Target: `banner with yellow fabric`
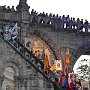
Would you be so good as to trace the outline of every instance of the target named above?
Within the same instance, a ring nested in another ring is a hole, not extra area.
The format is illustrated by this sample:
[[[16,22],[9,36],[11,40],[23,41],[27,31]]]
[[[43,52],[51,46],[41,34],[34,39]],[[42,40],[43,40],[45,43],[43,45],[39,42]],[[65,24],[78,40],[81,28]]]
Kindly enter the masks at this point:
[[[48,59],[48,55],[44,55],[44,60],[43,58],[44,66],[44,71],[47,71],[50,67],[50,60]]]
[[[52,71],[56,70],[54,71],[62,71],[62,61],[60,60],[55,60],[53,64],[51,65],[50,70]]]
[[[69,49],[67,49],[65,57],[65,70],[68,75],[68,66],[70,62],[70,60]]]

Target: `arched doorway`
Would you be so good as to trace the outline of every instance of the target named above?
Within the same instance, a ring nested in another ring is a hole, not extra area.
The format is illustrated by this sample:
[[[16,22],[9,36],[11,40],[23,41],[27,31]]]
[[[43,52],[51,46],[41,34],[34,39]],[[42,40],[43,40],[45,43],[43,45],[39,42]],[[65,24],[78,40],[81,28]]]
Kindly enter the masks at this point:
[[[90,86],[90,54],[88,55],[82,55],[80,56],[75,64],[73,69],[76,74],[77,74],[78,78],[76,78],[81,80],[82,87],[83,89],[87,88],[85,89],[89,90]],[[87,54],[88,54],[88,53],[87,52]]]
[[[15,71],[12,67],[6,67],[4,70],[4,80],[2,84],[2,90],[15,90],[15,85],[14,81]]]
[[[73,69],[76,74],[78,74],[78,78],[82,79],[83,80],[89,80],[90,75],[89,71],[90,65],[90,55],[81,55],[78,59],[76,63],[75,64]]]

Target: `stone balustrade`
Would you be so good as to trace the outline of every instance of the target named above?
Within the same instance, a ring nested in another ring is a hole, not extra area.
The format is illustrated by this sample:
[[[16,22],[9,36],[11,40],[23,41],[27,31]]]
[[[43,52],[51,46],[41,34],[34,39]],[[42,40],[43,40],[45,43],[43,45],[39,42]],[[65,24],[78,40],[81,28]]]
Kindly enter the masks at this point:
[[[50,13],[50,14],[43,12],[44,13],[40,13],[36,12],[33,8],[32,11],[30,13],[29,18],[29,22],[32,23],[38,23],[39,24],[51,26],[55,29],[65,29],[63,28],[70,30],[76,29],[78,33],[79,32],[90,32],[90,24],[87,19],[86,21],[85,19],[85,21],[82,19],[77,18],[76,20],[75,18],[68,16],[70,15],[64,16],[66,15],[60,16],[57,14],[57,15]],[[4,6],[0,6],[0,17],[1,19],[12,20],[10,21],[15,20],[19,20],[18,13],[17,9],[16,11],[13,5],[11,9],[10,6],[7,6],[7,8],[4,4]],[[29,15],[29,12],[28,13]]]
[[[51,13],[48,15],[49,14],[44,12],[42,13],[37,14],[39,13],[35,11],[34,10],[33,8],[30,14],[30,22],[33,23],[40,23],[46,25],[50,25],[54,27],[56,29],[61,29],[65,28],[70,30],[75,29],[76,29],[81,32],[89,32],[90,27],[90,23],[86,20],[85,21],[82,19],[77,18],[76,20],[75,18],[68,16],[70,15],[64,16],[66,15],[60,16],[58,14],[56,15]]]

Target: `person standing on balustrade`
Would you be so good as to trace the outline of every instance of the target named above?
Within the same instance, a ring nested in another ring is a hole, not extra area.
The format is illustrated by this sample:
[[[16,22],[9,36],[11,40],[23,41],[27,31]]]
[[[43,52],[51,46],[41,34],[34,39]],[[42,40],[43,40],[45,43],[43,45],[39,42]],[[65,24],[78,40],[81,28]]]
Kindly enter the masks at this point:
[[[63,28],[65,28],[65,26],[66,18],[64,14],[62,17]]]
[[[72,20],[72,29],[75,29],[76,26],[76,22],[74,17]]]
[[[86,20],[85,19],[84,28],[85,28],[85,32],[88,32],[89,24],[90,23]]]
[[[66,20],[66,28],[70,28],[70,20],[69,15],[67,15]]]
[[[77,18],[76,23],[77,30],[79,30],[80,26],[80,20],[81,19]]]
[[[83,20],[82,18],[80,22],[80,27],[79,29],[82,33],[83,31]]]

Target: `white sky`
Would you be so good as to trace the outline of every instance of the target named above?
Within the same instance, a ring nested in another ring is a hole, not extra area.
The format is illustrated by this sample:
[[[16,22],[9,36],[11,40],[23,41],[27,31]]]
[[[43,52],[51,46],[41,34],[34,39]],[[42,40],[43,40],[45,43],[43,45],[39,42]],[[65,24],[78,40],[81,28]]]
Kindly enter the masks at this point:
[[[81,57],[78,58],[77,62],[75,63],[75,65],[74,65],[74,72],[77,73],[76,68],[77,68],[82,65],[81,64],[83,65],[85,65],[86,63],[85,61],[81,62],[81,60],[84,60],[85,59],[87,60],[87,65],[90,66],[89,64],[90,64],[90,55],[82,55]],[[81,64],[78,63],[80,62]],[[78,67],[77,67],[78,66]]]
[[[63,15],[67,15],[65,16],[70,15],[70,17],[75,17],[75,18],[79,17],[80,19],[84,18],[82,19],[88,19],[89,22],[90,20],[90,0],[27,0],[28,5],[31,7],[30,10],[33,9],[34,9],[38,12],[42,12],[45,11],[45,13],[49,13],[58,14],[62,16]],[[8,7],[8,5],[12,6],[12,5],[16,6],[19,2],[19,0],[1,0],[0,3],[0,5],[7,5]]]

